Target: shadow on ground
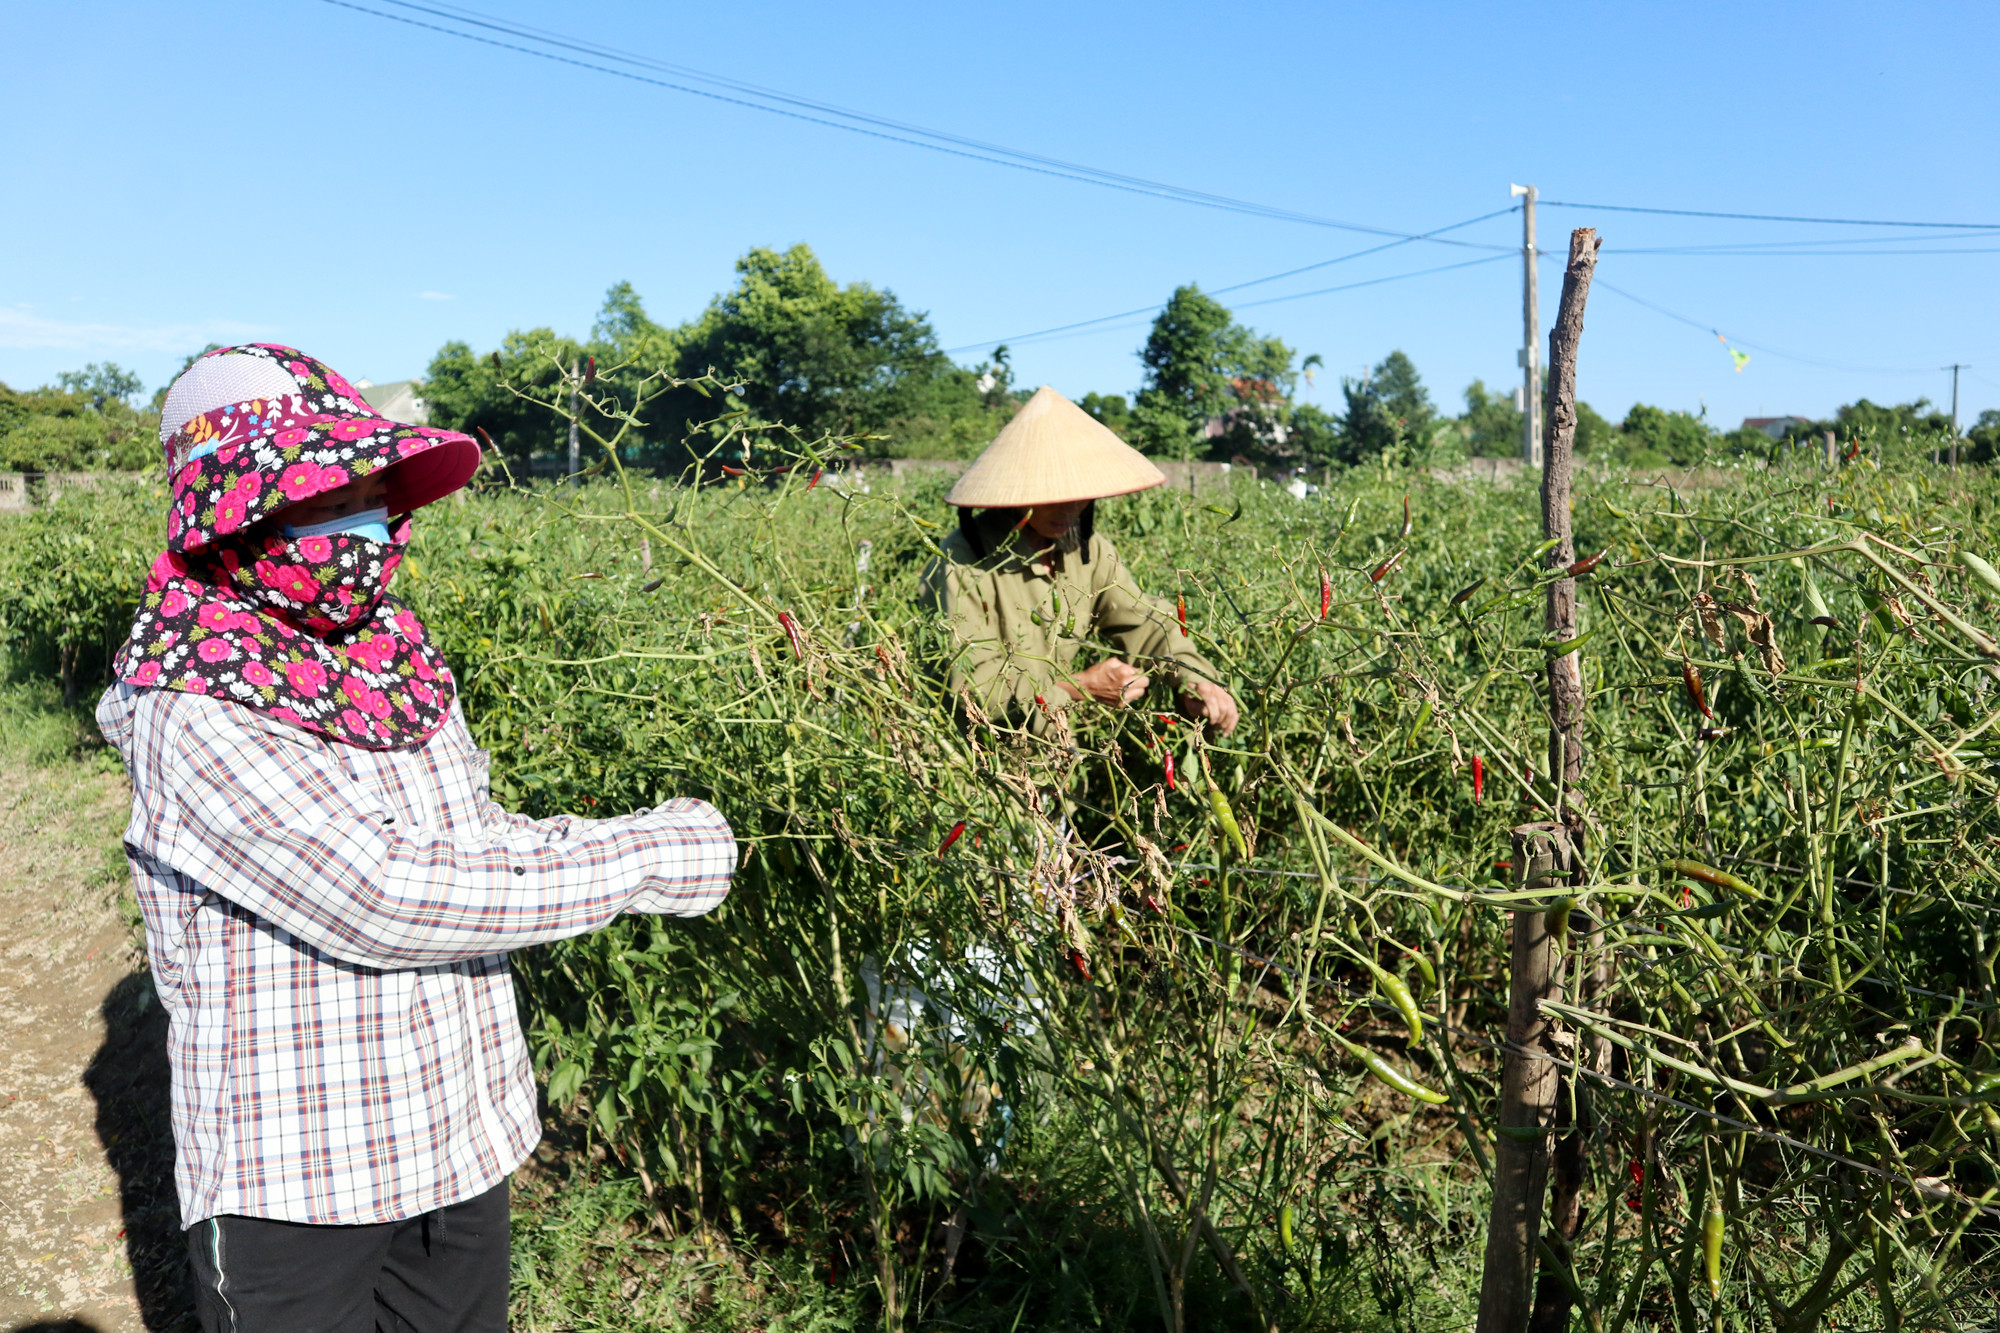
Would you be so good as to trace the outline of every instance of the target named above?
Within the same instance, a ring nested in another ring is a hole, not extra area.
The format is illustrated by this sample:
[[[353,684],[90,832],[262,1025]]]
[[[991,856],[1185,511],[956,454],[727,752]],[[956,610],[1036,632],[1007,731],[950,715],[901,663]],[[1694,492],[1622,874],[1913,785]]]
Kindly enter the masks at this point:
[[[175,1189],[166,1016],[157,1001],[148,972],[126,975],[107,993],[101,1009],[107,1034],[82,1079],[96,1103],[95,1129],[118,1179],[126,1248],[141,1316],[148,1333],[190,1333],[198,1327],[193,1314],[193,1294]],[[28,1325],[48,1333],[89,1329],[88,1325],[73,1322]]]

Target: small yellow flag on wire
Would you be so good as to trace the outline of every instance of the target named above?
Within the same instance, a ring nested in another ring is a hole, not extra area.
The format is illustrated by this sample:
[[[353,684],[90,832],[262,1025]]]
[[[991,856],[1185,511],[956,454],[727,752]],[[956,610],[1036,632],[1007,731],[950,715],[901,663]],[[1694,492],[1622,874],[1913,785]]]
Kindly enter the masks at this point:
[[[1736,373],[1740,374],[1750,358],[1749,354],[1727,346],[1727,338],[1716,331],[1715,335],[1720,343],[1725,347],[1732,360]]]

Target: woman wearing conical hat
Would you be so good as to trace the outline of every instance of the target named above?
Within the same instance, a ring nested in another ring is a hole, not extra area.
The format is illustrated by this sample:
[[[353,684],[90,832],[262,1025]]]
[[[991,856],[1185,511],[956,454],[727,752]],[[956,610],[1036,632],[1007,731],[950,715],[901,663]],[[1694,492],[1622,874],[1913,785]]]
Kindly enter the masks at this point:
[[[1043,386],[955,484],[946,501],[960,510],[960,526],[941,543],[945,557],[924,573],[925,604],[949,617],[959,646],[950,678],[990,716],[1039,725],[1037,696],[1054,706],[1088,699],[1118,707],[1144,696],[1156,674],[1173,686],[1181,712],[1226,734],[1238,724],[1238,705],[1179,625],[1172,609],[1141,591],[1108,539],[1093,530],[1094,501],[1162,485],[1166,478],[1156,466],[1050,387]],[[1076,671],[1073,663],[1092,634],[1108,642],[1118,654]]]

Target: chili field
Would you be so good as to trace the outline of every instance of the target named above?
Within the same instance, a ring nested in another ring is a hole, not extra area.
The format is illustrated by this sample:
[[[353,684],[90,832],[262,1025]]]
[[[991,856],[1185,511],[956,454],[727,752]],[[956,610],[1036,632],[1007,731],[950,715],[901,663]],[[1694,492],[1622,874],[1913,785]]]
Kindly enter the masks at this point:
[[[1541,629],[1546,555],[1534,488],[1458,481],[1384,463],[1334,476],[1309,500],[1245,477],[1226,492],[1157,491],[1101,503],[1097,519],[1150,592],[1174,603],[1245,708],[1238,732],[1214,738],[1178,720],[1169,700],[1053,711],[1028,731],[982,716],[943,685],[950,640],[916,605],[917,580],[951,518],[939,484],[856,485],[841,446],[720,422],[709,434],[717,465],[675,479],[624,474],[614,449],[583,486],[516,488],[501,477],[423,512],[398,584],[445,646],[503,806],[607,816],[687,793],[713,801],[735,825],[744,860],[728,903],[695,923],[643,918],[517,956],[524,1021],[546,1091],[552,1138],[517,1220],[517,1320],[524,1327],[1465,1329],[1476,1306],[1495,1148],[1513,914],[1538,913],[1559,938],[1561,1086],[1555,1122],[1536,1131],[1569,1176],[1540,1263],[1556,1329],[1985,1329],[2000,1311],[2000,873],[2000,582],[1982,565],[2000,488],[1986,471],[1932,468],[1927,443],[1885,443],[1831,469],[1780,453],[1688,478],[1580,474],[1574,506],[1582,638],[1551,644]],[[97,687],[162,530],[162,490],[106,486],[0,522],[0,623],[12,670]],[[1575,651],[1587,694],[1577,869],[1566,884],[1525,883],[1510,830],[1555,817],[1545,666]]]

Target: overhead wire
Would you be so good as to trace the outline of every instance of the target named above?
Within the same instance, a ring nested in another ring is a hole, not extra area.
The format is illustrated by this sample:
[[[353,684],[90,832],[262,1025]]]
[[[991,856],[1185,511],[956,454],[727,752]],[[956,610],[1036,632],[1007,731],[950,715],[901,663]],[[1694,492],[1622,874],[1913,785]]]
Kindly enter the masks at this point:
[[[808,99],[709,73],[511,23],[456,6],[427,5],[405,0],[377,0],[382,3],[447,21],[434,23],[347,0],[322,0],[326,4],[432,32],[573,67],[843,131],[985,163],[1149,197],[1274,220],[1407,240],[1424,239],[1438,245],[1487,248],[1470,243],[1335,219],[1071,162]],[[670,80],[593,61],[612,61],[674,75]],[[514,38],[513,42],[446,24],[459,24]],[[559,51],[591,55],[589,61]]]
[[[1315,271],[1431,238],[1517,211],[1518,204],[1426,232],[1268,275],[1207,290],[1208,295],[1219,296]],[[1143,316],[1150,316],[1162,309],[1162,303],[1156,302],[1139,308],[998,339],[983,340],[945,349],[948,356],[1000,345],[1023,345],[1060,335]],[[1493,246],[1497,253],[1474,263],[1514,257],[1519,252],[1517,247]],[[1434,269],[1376,279],[1372,282],[1387,282],[1444,270]],[[1347,288],[1342,287],[1272,299],[1276,300],[1294,299],[1298,296],[1325,294]],[[1272,303],[1267,301],[1242,303],[1244,307]],[[1470,265],[1448,265],[1443,268],[1465,267]]]
[[[1897,227],[1903,228],[1973,230],[1989,232],[2000,231],[2000,223],[1968,223],[1819,217],[1600,204],[1548,199],[1539,199],[1541,206],[1687,217],[1778,222],[1824,225]]]
[[[1723,339],[1725,343],[1804,364],[1851,373],[1892,374],[1934,374],[1935,367],[1903,368],[1852,365],[1803,356],[1733,337],[1726,337],[1716,326],[1684,315],[1606,281],[1600,275],[1593,278],[1593,287],[1602,288],[1668,318]]]
[[[1241,290],[1415,242],[1494,251],[1486,258],[1242,303],[1246,308],[1308,298],[1476,266],[1518,253],[1518,248],[1455,239],[1444,234],[1516,210],[1517,205],[1433,231],[1416,233],[1345,221],[1076,163],[820,101],[496,17],[444,1],[375,0],[409,13],[394,13],[350,0],[323,0],[326,4],[407,26],[564,65],[863,136],[1078,183],[1244,215],[1393,238],[1389,243],[1215,290],[1212,295]],[[1857,249],[1895,243],[1894,237],[1829,239],[1621,248],[1613,253],[1727,257],[1837,257],[1997,253],[2000,248]],[[1867,219],[1618,205],[1542,198],[1542,206],[1652,215],[1834,226],[1859,226],[1958,232],[1935,240],[1980,239],[2000,231],[2000,223]],[[948,350],[950,355],[1002,342],[1022,345],[1136,318],[1158,310],[1156,305]],[[1929,369],[1865,367],[1811,358],[1736,339],[1738,345],[1784,359],[1851,373],[1930,374]],[[1599,280],[1599,285],[1670,318],[1721,337],[1720,331]]]

